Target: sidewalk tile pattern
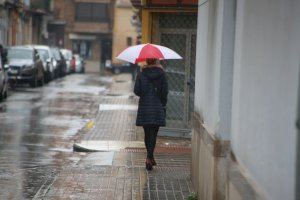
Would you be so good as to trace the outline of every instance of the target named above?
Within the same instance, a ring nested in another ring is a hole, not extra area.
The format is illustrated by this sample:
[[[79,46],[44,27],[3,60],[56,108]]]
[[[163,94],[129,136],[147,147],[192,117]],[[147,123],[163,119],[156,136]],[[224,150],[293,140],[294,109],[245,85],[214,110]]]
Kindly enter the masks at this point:
[[[67,199],[128,200],[162,200],[166,199],[171,200],[176,200],[187,199],[188,195],[192,192],[190,177],[191,155],[189,151],[176,152],[176,150],[165,151],[156,151],[155,158],[158,165],[154,167],[153,171],[149,172],[145,170],[145,154],[144,150],[131,148],[124,151],[115,151],[112,164],[110,165],[102,165],[90,164],[83,162],[79,162],[74,166],[69,166],[60,171],[59,175],[55,179],[42,199],[52,200],[61,199]],[[131,109],[127,109],[117,110],[113,109],[109,110],[106,106],[104,110],[99,111],[95,120],[95,128],[83,135],[82,140],[95,140],[104,141],[108,140],[123,141],[143,141],[143,132],[141,128],[135,126],[136,111]],[[129,96],[132,89],[132,84],[128,81],[128,77],[118,76],[116,81],[111,87],[111,95],[101,96],[100,105],[132,105],[137,105],[137,98]],[[190,148],[190,141],[185,139],[159,138],[157,146],[166,148],[169,147],[186,149]],[[100,154],[94,153],[95,157]]]
[[[190,163],[189,155],[183,155],[181,159],[178,159],[178,156],[174,156],[161,154],[157,155],[158,166],[152,172],[147,172],[144,167],[143,158],[144,155],[140,153],[116,153],[114,165],[112,166],[88,166],[83,164],[63,170],[54,182],[46,195],[43,199],[120,199],[124,200],[141,199],[147,199],[151,200],[156,199],[186,199],[191,192],[191,185],[189,167]],[[118,162],[123,159],[123,163]]]
[[[107,110],[105,111],[100,111],[95,121],[95,128],[82,139],[85,140],[108,140],[129,141],[143,141],[143,135],[140,128],[135,126],[136,110]],[[136,105],[137,101],[136,98],[130,98],[127,96],[111,96],[107,97],[103,97],[100,103],[100,107],[102,105]]]

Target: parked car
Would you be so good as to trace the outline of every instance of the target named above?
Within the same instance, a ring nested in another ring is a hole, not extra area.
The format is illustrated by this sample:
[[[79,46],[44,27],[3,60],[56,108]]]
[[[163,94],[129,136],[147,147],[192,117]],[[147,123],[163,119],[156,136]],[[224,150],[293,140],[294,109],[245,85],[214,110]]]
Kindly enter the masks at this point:
[[[0,66],[0,101],[6,98],[7,97],[8,83],[8,75],[7,73],[8,69],[8,65],[4,64],[4,66],[1,61]]]
[[[83,59],[77,54],[74,55],[75,61],[75,72],[78,73],[85,73],[85,64]]]
[[[6,64],[7,60],[7,52],[0,43],[0,101],[6,98],[7,97],[8,83],[8,75],[7,73],[8,69],[8,65]]]
[[[60,50],[64,57],[66,61],[66,73],[68,74],[75,71],[75,59],[73,55],[71,50],[66,49],[62,49]]]
[[[14,46],[16,47],[12,47],[8,48],[8,66],[9,64],[8,76],[9,82],[11,86],[15,86],[18,83],[29,83],[31,87],[37,87],[38,85],[42,86],[44,83],[44,70],[43,65],[38,52],[37,51],[37,50],[32,47],[26,46]]]
[[[65,76],[66,72],[66,62],[60,51],[57,47],[51,47],[50,49],[54,57],[55,61],[55,77],[61,77]]]
[[[112,71],[111,72],[115,74],[124,73],[128,73],[132,71],[132,65],[131,67],[130,63],[124,63],[120,64],[114,64],[109,68],[110,67],[105,68]]]
[[[54,60],[55,60],[53,55],[50,49],[50,47],[43,45],[34,45],[33,47],[37,50],[40,55],[41,61],[42,59],[45,75],[44,73],[45,82],[47,83],[51,81],[55,76],[55,71],[54,64],[55,66]]]

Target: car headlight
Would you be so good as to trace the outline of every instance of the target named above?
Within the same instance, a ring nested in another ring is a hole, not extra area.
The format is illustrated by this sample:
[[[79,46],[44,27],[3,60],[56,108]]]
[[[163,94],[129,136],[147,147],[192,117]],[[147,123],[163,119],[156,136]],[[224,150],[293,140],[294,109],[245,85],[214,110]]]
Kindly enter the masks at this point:
[[[56,67],[58,63],[57,62],[55,59],[53,62],[53,66],[55,66]]]

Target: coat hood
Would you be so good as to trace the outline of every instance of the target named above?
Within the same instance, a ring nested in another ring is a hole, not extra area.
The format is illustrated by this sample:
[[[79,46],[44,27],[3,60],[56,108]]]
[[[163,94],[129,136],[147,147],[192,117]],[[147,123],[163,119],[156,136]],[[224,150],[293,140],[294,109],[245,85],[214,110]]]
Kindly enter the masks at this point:
[[[158,67],[149,67],[144,69],[143,70],[143,74],[148,78],[151,80],[155,80],[161,78],[164,73],[163,69],[162,69]]]

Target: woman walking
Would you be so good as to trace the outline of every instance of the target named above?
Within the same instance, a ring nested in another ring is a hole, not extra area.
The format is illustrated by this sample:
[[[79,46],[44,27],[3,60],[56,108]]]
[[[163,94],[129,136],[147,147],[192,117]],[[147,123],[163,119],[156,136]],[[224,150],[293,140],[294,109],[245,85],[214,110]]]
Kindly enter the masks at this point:
[[[144,140],[147,151],[147,156],[145,164],[147,170],[151,170],[156,163],[154,157],[154,151],[156,143],[157,134],[160,126],[166,126],[166,109],[168,90],[168,85],[165,73],[162,67],[159,63],[159,59],[150,58],[146,60],[147,65],[143,67],[141,72],[137,76],[134,88],[134,93],[140,97],[137,115],[136,124],[138,126],[143,126],[144,131],[145,135]]]

